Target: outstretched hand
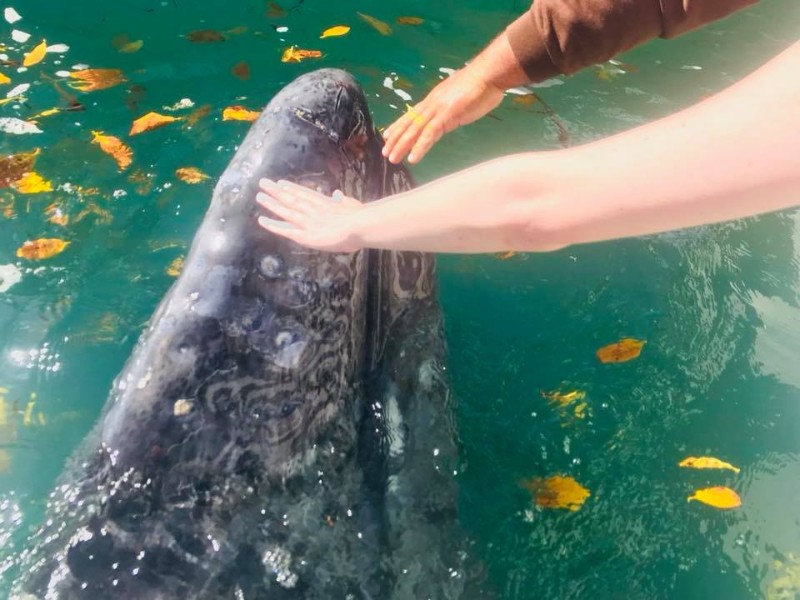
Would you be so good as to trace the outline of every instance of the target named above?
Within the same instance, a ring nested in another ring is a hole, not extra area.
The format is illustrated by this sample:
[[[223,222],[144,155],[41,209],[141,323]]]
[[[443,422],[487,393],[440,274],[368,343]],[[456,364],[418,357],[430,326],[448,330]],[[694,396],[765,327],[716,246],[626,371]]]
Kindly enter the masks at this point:
[[[385,130],[383,135],[385,142],[383,154],[391,163],[399,163],[407,155],[410,163],[418,163],[431,148],[444,134],[452,131],[458,127],[475,121],[497,107],[503,99],[503,90],[487,82],[472,72],[468,65],[441,82],[419,103],[413,107]]]
[[[261,191],[256,197],[258,203],[284,221],[262,216],[258,219],[259,225],[266,230],[294,241],[302,245],[315,249],[338,252],[352,252],[362,248],[354,234],[354,216],[362,210],[363,204],[356,199],[345,196],[338,190],[330,197],[305,187],[286,181],[275,182],[268,179],[261,179],[259,183]]]

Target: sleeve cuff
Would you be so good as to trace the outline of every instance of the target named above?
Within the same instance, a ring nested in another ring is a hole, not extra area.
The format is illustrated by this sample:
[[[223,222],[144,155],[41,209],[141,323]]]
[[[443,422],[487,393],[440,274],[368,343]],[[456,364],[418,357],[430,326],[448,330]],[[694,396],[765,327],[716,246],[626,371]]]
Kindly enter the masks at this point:
[[[524,71],[532,82],[537,82],[562,74],[548,53],[545,41],[539,28],[533,17],[532,11],[528,11],[507,27],[505,31],[514,54]]]

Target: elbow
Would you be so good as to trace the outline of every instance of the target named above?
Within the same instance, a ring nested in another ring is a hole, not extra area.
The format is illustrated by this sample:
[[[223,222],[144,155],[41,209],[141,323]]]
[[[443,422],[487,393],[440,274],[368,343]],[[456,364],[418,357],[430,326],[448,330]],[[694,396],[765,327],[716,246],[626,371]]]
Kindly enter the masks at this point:
[[[557,211],[553,210],[550,202],[534,200],[512,202],[502,226],[504,243],[514,250],[524,252],[551,252],[560,250],[572,244],[567,233],[567,224],[564,218]]]

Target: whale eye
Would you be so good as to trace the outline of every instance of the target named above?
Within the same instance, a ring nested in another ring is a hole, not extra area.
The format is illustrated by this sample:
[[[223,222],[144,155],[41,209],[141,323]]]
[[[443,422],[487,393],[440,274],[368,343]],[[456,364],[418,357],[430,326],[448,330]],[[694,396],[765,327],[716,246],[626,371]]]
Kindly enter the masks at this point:
[[[273,255],[268,255],[263,257],[259,265],[259,271],[266,277],[272,279],[280,277],[283,271],[283,262],[279,256]]]

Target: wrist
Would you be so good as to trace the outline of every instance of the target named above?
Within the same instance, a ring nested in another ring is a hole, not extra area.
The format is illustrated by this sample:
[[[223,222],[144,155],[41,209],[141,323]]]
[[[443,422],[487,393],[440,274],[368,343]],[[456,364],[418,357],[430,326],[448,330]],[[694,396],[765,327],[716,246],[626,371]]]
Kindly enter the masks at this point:
[[[463,69],[487,85],[502,91],[531,82],[514,53],[505,31],[496,38]]]

